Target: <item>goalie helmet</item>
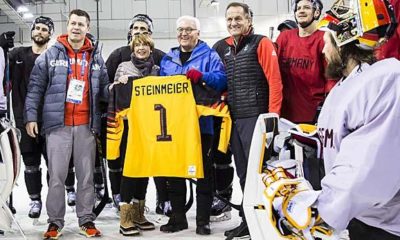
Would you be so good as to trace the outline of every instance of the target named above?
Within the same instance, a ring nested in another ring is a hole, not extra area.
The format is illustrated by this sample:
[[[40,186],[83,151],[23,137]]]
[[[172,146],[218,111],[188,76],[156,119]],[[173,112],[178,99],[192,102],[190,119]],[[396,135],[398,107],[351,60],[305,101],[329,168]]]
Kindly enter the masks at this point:
[[[375,47],[386,39],[390,38],[393,34],[397,25],[393,8],[387,0],[337,0],[333,5],[330,10],[327,11],[323,19],[319,22],[318,27],[321,30],[330,31],[336,43],[339,47],[351,42],[356,41],[359,48],[370,49]]]

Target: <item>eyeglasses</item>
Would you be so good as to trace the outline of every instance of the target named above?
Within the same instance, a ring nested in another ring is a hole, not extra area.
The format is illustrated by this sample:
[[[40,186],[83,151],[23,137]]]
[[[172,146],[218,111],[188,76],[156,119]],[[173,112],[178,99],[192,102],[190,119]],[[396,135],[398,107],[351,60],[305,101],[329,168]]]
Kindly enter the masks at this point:
[[[182,34],[184,31],[188,34],[191,34],[193,30],[194,31],[198,29],[188,28],[177,28],[177,32],[178,34]]]

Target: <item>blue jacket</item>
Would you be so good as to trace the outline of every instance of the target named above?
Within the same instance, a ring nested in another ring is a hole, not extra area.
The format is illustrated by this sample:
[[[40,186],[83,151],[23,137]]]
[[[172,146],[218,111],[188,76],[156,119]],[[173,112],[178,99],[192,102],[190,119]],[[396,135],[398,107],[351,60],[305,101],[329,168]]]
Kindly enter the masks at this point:
[[[46,134],[53,130],[64,126],[64,111],[67,88],[68,68],[68,62],[69,60],[66,48],[60,42],[56,42],[55,44],[37,58],[33,69],[31,73],[25,104],[24,118],[24,122],[36,122],[40,121],[42,116],[43,123],[41,133]],[[108,95],[108,77],[103,58],[101,56],[98,48],[94,48],[89,62],[90,70],[89,74],[90,114],[90,120],[89,125],[92,131],[96,133],[100,133],[100,126],[101,114],[99,106],[100,98],[107,101]]]
[[[176,75],[180,74],[185,75],[187,71],[193,68],[203,73],[202,82],[220,92],[226,90],[227,86],[227,80],[223,63],[216,51],[212,49],[203,41],[200,41],[194,49],[189,59],[182,65],[180,58],[180,47],[173,48],[162,58],[160,66],[160,75],[163,76]],[[212,117],[200,117],[200,126],[202,134],[213,134],[213,122]]]

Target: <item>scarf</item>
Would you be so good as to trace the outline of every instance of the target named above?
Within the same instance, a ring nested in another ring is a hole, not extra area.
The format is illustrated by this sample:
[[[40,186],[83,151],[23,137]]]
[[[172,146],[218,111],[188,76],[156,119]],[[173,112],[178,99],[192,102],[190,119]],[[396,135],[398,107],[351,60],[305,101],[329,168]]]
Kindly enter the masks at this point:
[[[131,56],[131,61],[134,65],[141,73],[143,76],[147,76],[151,74],[153,66],[154,66],[154,61],[152,56],[146,59],[138,59],[133,53]]]

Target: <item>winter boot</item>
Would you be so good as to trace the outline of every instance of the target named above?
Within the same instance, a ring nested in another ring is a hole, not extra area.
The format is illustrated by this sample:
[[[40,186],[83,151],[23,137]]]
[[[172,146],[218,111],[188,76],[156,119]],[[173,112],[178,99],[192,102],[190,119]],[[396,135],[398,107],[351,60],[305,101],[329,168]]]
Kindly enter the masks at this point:
[[[134,209],[132,204],[124,203],[123,202],[120,206],[120,228],[119,232],[124,236],[131,236],[138,235],[140,234],[139,230],[135,225],[133,222],[133,217],[132,212],[133,214]]]
[[[39,218],[41,213],[42,205],[42,204],[41,200],[33,200],[32,202],[31,200],[30,206],[31,208],[28,214],[29,217],[32,218]]]
[[[188,224],[185,213],[172,213],[172,214],[167,224],[163,225],[160,227],[160,231],[169,233],[176,232],[183,230],[188,229]]]
[[[139,203],[133,203],[133,221],[136,226],[141,230],[153,230],[155,229],[155,225],[147,220],[145,216],[144,217],[145,205],[145,200],[139,200]]]
[[[197,225],[196,230],[196,234],[201,235],[210,235],[211,233],[211,231],[210,224],[205,224],[203,225]]]

